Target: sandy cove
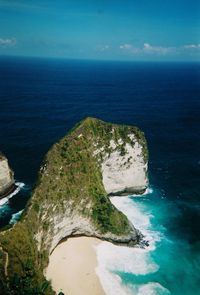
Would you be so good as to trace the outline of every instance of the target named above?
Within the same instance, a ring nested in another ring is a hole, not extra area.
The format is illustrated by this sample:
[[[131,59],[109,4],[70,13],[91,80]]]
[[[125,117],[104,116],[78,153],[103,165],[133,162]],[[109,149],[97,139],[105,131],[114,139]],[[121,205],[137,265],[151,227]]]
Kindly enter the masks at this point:
[[[50,256],[49,260],[49,264],[46,270],[46,278],[51,281],[53,289],[55,290],[57,294],[62,291],[66,295],[105,295],[105,293],[96,274],[95,269],[97,266],[97,260],[96,255],[95,248],[101,241],[95,238],[83,237],[78,237],[76,238],[70,238],[58,245]]]

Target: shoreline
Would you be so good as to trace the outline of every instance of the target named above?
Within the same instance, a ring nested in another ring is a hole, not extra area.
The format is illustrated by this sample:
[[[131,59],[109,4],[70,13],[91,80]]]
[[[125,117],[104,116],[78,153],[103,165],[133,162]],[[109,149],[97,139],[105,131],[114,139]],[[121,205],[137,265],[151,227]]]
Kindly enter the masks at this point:
[[[45,274],[46,278],[51,281],[52,287],[56,293],[62,292],[67,295],[67,294],[74,295],[81,295],[85,294],[90,295],[106,295],[100,282],[100,280],[96,272],[97,264],[97,255],[95,249],[95,247],[101,243],[100,239],[89,237],[74,237],[68,239],[57,246],[51,254],[49,258],[49,263],[46,269]]]
[[[16,190],[18,186],[17,187],[16,183],[14,183],[10,186],[4,191],[0,193],[0,200],[4,198],[5,198],[11,194]]]
[[[10,199],[20,191],[21,189],[25,184],[21,182],[17,182],[13,185],[15,185],[15,189],[10,193],[8,195],[1,198],[0,199],[0,207],[1,207],[8,203],[9,199]]]

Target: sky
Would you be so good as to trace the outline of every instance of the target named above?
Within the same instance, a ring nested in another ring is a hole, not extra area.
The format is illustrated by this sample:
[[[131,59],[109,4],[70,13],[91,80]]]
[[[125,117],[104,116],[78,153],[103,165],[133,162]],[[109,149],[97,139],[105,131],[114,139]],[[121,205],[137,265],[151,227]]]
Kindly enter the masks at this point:
[[[48,57],[82,59],[148,61],[200,61],[200,0],[55,0],[33,0],[0,0],[0,55]]]

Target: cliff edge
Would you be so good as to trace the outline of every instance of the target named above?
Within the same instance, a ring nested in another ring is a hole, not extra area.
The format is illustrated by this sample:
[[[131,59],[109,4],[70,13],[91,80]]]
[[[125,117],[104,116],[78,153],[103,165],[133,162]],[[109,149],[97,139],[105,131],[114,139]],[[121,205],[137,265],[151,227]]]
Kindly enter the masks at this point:
[[[7,158],[1,153],[0,154],[0,199],[7,196],[10,193],[15,189],[14,173],[13,172],[9,166]]]
[[[0,290],[5,294],[54,294],[50,286],[43,276],[43,272],[48,263],[48,257],[55,247],[64,239],[74,236],[92,236],[115,243],[131,246],[135,245],[139,239],[139,234],[124,214],[117,210],[111,203],[108,195],[134,193],[143,193],[148,184],[147,170],[148,156],[147,144],[144,135],[138,128],[131,126],[111,124],[94,118],[87,118],[75,126],[66,136],[53,146],[47,154],[40,170],[38,182],[34,190],[31,198],[20,220],[15,226],[0,233]]]

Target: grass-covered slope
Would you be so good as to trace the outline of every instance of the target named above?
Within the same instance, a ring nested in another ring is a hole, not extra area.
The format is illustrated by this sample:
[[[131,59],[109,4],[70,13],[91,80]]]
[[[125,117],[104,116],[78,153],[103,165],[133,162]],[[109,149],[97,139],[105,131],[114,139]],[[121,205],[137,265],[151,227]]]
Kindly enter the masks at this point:
[[[104,238],[116,242],[136,242],[136,232],[125,216],[112,205],[105,191],[102,180],[101,163],[103,158],[111,152],[110,141],[114,140],[117,145],[120,139],[124,143],[117,146],[122,156],[125,152],[124,147],[126,143],[132,144],[129,134],[134,133],[138,141],[143,146],[143,156],[145,161],[147,161],[148,155],[147,146],[143,133],[135,127],[108,123],[92,118],[87,118],[79,123],[62,139],[52,147],[46,156],[43,165],[40,170],[38,182],[20,221],[12,228],[0,232],[0,294],[54,294],[43,275],[43,270],[47,265],[50,252],[62,238],[80,234]],[[96,153],[97,150],[102,152]]]

